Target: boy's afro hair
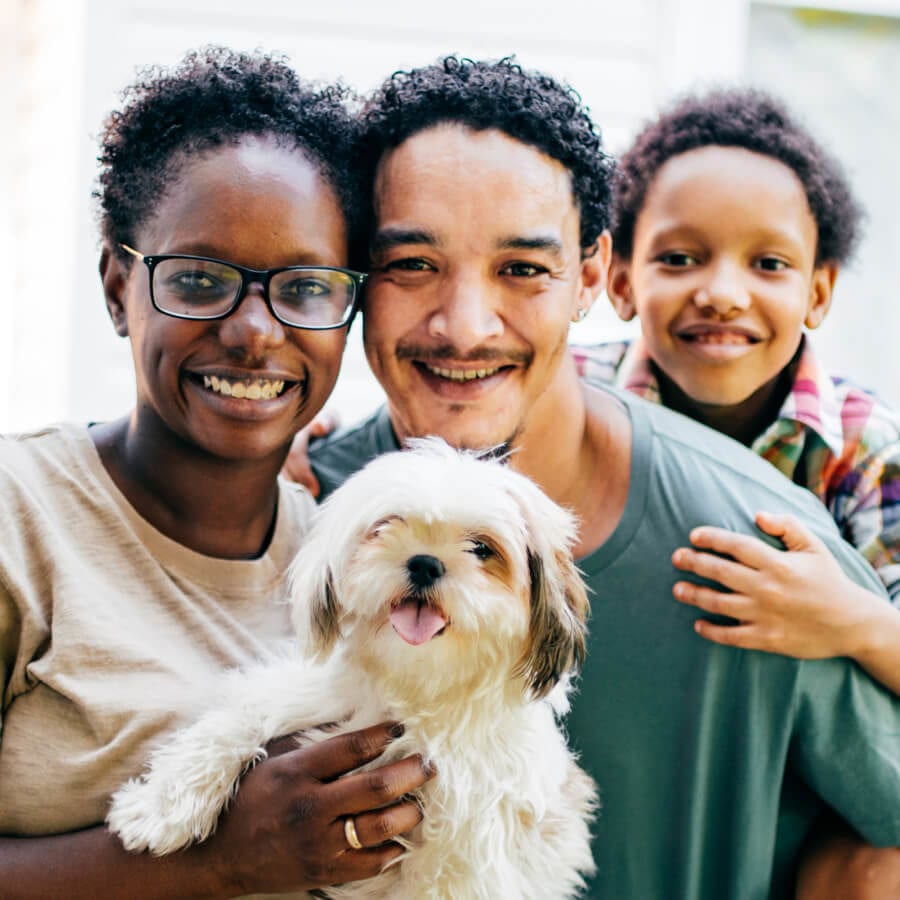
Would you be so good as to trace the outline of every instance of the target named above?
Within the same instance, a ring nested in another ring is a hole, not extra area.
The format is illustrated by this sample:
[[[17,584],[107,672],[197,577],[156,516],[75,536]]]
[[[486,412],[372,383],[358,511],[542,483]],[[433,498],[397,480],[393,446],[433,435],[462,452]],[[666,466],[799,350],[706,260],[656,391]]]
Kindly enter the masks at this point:
[[[633,251],[634,229],[652,182],[660,168],[671,158],[691,150],[712,145],[743,148],[778,160],[794,171],[804,188],[810,209],[818,227],[817,263],[830,262],[842,264],[850,258],[858,242],[862,213],[841,167],[791,115],[782,103],[770,95],[757,89],[740,88],[713,91],[704,95],[684,97],[644,129],[620,159],[613,187],[613,244],[617,253],[628,259]]]

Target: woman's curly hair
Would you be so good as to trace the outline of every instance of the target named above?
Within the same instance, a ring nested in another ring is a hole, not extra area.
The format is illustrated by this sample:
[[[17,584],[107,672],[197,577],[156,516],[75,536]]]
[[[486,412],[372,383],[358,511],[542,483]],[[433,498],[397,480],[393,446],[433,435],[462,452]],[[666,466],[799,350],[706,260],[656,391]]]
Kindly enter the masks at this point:
[[[613,186],[613,244],[617,253],[627,259],[632,255],[635,226],[654,178],[661,167],[671,158],[691,150],[712,145],[741,148],[775,159],[792,169],[803,185],[809,206],[818,228],[816,262],[844,263],[851,257],[859,238],[862,212],[841,167],[791,115],[782,103],[763,91],[747,88],[734,88],[683,98],[644,129],[631,146],[619,159]]]
[[[532,146],[565,166],[571,172],[574,201],[580,213],[581,243],[583,251],[589,250],[609,223],[612,161],[603,151],[601,137],[579,95],[571,88],[541,73],[524,70],[511,57],[493,61],[476,61],[451,54],[432,65],[392,74],[366,102],[362,114],[364,131],[363,152],[370,178],[384,154],[415,134],[434,125],[446,122],[458,123],[475,130],[498,129],[513,138]]]
[[[93,196],[98,200],[101,235],[116,251],[120,242],[134,244],[136,231],[152,217],[160,199],[175,180],[187,159],[249,136],[268,136],[287,148],[301,150],[333,188],[346,218],[351,247],[364,227],[365,191],[357,158],[359,123],[347,108],[352,96],[340,85],[318,87],[301,81],[283,58],[267,54],[236,52],[223,47],[211,46],[191,52],[174,68],[152,67],[141,71],[138,80],[123,92],[123,108],[108,115],[101,140],[99,185]]]

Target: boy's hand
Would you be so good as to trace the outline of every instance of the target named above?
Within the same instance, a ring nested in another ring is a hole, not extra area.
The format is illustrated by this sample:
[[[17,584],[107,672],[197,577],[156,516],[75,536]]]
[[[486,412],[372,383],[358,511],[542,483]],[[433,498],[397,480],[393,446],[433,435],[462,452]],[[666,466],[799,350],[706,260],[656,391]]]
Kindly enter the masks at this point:
[[[856,655],[884,601],[853,583],[845,574],[822,542],[793,516],[758,513],[755,524],[763,531],[782,540],[787,552],[773,548],[757,538],[714,527],[695,528],[689,538],[696,549],[680,548],[673,553],[673,564],[680,569],[719,583],[733,594],[680,580],[672,590],[677,600],[710,613],[731,617],[739,623],[733,626],[717,624],[699,618],[694,625],[698,634],[716,643],[783,654],[804,660]]]

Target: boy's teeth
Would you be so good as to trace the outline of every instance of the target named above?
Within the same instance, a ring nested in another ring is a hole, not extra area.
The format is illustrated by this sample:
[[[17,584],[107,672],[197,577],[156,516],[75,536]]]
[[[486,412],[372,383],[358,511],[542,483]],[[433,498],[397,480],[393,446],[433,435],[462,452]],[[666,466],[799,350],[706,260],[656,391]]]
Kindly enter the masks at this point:
[[[426,365],[426,368],[432,373],[444,378],[457,381],[466,381],[484,378],[492,375],[499,371],[500,367],[485,369],[469,370],[447,369]]]
[[[284,389],[286,383],[282,380],[275,381],[260,379],[256,379],[250,382],[242,381],[233,381],[215,376],[204,375],[203,380],[204,387],[225,396],[231,396],[239,399],[268,400],[276,398]]]

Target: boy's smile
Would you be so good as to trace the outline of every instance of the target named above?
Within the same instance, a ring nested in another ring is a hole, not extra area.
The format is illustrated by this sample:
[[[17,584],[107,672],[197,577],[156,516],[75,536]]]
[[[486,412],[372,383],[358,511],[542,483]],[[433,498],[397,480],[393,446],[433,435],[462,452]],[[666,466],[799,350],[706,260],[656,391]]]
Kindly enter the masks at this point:
[[[696,404],[730,407],[774,390],[779,376],[798,349],[804,324],[815,328],[828,309],[836,266],[816,264],[817,229],[801,182],[789,167],[775,159],[738,147],[707,146],[672,157],[657,172],[636,222],[631,260],[614,259],[609,293],[621,317],[639,316],[648,352],[662,373]]]

